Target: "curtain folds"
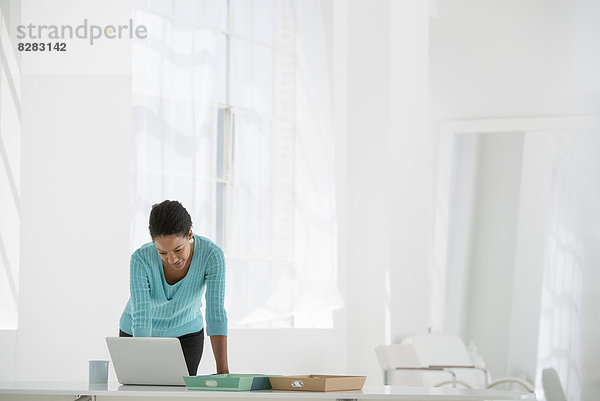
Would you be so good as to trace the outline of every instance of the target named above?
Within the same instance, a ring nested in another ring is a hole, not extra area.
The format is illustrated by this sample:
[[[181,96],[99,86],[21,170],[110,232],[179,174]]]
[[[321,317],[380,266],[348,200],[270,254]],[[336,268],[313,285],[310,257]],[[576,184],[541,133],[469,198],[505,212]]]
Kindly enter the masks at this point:
[[[147,220],[151,206],[165,199],[178,199],[192,215],[195,232],[219,243],[227,255],[227,303],[232,327],[332,327],[332,311],[341,307],[342,301],[337,288],[337,259],[333,138],[332,133],[329,71],[323,20],[319,1],[222,0],[174,1],[134,1],[133,17],[136,24],[146,24],[149,38],[133,42],[132,77],[133,102],[132,209],[131,250],[148,241]],[[227,124],[231,125],[231,135],[219,136]]]

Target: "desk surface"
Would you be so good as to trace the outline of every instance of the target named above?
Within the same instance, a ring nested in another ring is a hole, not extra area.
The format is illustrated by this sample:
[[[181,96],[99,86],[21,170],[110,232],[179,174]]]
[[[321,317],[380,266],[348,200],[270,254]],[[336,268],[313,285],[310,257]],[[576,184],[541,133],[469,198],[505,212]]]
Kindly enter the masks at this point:
[[[95,388],[86,382],[0,382],[0,397],[10,395],[70,395],[87,395],[99,397],[122,397],[167,398],[171,399],[180,398],[202,398],[222,400],[229,399],[308,399],[334,400],[347,399],[366,400],[457,401],[512,400],[535,401],[535,394],[510,392],[506,391],[444,388],[433,388],[401,386],[365,386],[361,392],[324,392],[280,391],[267,390],[263,391],[234,392],[214,391],[189,391],[184,387],[148,386],[124,386],[117,383],[110,383],[102,388]]]

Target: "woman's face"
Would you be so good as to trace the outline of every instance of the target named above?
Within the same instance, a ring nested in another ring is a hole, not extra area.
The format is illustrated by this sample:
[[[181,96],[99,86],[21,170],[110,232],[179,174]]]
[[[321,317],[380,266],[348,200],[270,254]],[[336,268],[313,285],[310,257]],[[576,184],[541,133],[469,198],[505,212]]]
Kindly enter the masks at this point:
[[[193,244],[188,241],[192,238],[191,230],[188,237],[184,237],[177,235],[161,236],[154,238],[154,243],[158,253],[163,262],[171,268],[175,270],[181,270],[185,268],[191,255]]]

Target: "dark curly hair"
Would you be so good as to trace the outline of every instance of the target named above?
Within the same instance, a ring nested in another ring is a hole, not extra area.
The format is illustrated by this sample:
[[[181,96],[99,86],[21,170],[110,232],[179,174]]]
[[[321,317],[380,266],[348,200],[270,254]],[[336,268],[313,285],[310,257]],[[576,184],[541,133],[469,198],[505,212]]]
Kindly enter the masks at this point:
[[[157,237],[161,236],[176,235],[186,237],[192,226],[192,221],[190,215],[180,202],[176,201],[165,200],[165,201],[153,205],[150,213],[149,222],[149,227],[150,235],[153,240]]]

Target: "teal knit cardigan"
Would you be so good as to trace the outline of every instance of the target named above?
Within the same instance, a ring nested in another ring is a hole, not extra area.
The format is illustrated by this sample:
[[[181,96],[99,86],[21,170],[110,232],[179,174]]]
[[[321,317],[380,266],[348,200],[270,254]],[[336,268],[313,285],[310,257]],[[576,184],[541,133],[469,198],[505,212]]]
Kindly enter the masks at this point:
[[[194,234],[194,251],[189,269],[185,277],[172,286],[166,282],[160,257],[153,242],[145,244],[132,254],[130,262],[130,298],[120,319],[120,330],[137,337],[177,337],[199,331],[205,327],[201,310],[203,294],[206,290],[206,335],[227,335],[228,323],[226,311],[224,307],[225,283],[225,264],[223,251],[215,244],[206,238]]]

